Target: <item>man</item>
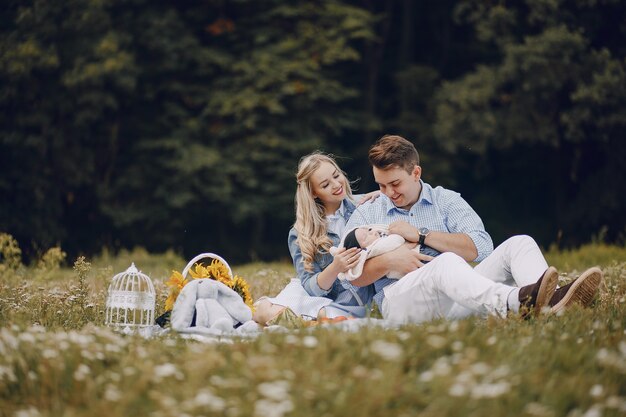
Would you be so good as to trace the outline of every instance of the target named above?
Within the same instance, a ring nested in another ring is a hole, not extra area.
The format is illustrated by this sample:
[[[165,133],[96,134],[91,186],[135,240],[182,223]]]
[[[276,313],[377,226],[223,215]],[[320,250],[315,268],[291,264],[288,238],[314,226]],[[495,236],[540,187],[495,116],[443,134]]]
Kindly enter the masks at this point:
[[[385,318],[398,323],[419,322],[441,317],[454,319],[473,314],[491,314],[505,317],[509,311],[518,312],[525,316],[531,312],[536,315],[545,309],[555,313],[574,303],[589,305],[597,292],[602,278],[602,272],[597,268],[591,268],[569,285],[556,289],[558,274],[555,268],[548,266],[535,241],[527,236],[516,236],[506,241],[494,250],[492,241],[478,215],[458,193],[439,187],[434,188],[421,180],[422,171],[418,153],[412,143],[401,137],[388,135],[383,137],[370,148],[369,157],[375,179],[384,195],[373,202],[358,207],[346,226],[346,230],[369,224],[389,224],[389,233],[400,234],[410,244],[367,261],[360,277],[352,282],[356,287],[374,283],[377,292],[374,298]],[[403,272],[405,276],[398,281],[384,277],[391,270]],[[421,245],[421,252],[409,250],[417,243]],[[474,269],[469,265],[468,261],[480,262]]]

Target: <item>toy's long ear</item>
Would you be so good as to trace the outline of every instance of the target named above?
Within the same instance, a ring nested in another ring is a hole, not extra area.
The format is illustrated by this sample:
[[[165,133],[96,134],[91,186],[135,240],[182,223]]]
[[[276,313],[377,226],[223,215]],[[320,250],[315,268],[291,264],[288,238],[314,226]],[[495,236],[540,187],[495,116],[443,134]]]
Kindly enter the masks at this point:
[[[218,283],[218,301],[234,319],[241,323],[244,323],[252,319],[252,313],[250,309],[243,301],[240,295],[222,283]]]
[[[175,302],[171,315],[171,328],[178,331],[190,327],[191,325],[195,309],[199,280],[193,280],[184,286]]]

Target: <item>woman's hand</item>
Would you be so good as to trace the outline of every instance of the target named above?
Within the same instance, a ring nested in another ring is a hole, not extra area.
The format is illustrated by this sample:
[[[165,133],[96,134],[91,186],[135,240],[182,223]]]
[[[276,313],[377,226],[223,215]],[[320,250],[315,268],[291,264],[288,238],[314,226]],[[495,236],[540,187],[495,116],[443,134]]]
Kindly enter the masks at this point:
[[[349,248],[351,249],[340,248],[335,255],[332,263],[334,268],[339,272],[345,272],[357,265],[359,260],[362,249],[358,248]]]
[[[361,205],[366,202],[369,201],[373,201],[375,200],[380,196],[381,192],[380,190],[377,190],[363,195],[357,204],[357,206]]]
[[[339,248],[335,254],[331,264],[318,274],[317,281],[320,288],[324,290],[330,290],[339,274],[347,271],[351,268],[357,265],[360,258],[361,248],[349,248],[351,249]]]

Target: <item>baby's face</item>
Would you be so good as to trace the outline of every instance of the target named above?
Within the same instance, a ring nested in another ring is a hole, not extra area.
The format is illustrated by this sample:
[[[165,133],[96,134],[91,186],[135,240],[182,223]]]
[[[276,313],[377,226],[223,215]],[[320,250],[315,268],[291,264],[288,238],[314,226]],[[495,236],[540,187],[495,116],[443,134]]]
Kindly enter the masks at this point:
[[[361,247],[363,248],[367,247],[373,243],[379,238],[387,236],[387,232],[383,230],[370,227],[362,227],[355,230],[355,236]]]

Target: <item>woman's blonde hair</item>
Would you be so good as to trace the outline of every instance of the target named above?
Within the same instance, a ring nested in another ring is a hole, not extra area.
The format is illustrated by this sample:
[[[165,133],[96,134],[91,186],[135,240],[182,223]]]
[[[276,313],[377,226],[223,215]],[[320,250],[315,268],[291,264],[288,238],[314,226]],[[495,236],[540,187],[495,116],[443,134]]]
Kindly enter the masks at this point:
[[[332,240],[328,237],[324,206],[321,201],[313,196],[311,177],[320,166],[325,162],[332,164],[336,169],[344,175],[345,181],[344,187],[349,198],[352,198],[352,191],[346,175],[339,167],[332,156],[317,151],[301,158],[296,176],[297,182],[297,188],[295,197],[296,219],[294,227],[298,234],[298,241],[303,257],[304,268],[308,271],[313,270],[313,261],[319,252],[328,252],[332,244]]]

